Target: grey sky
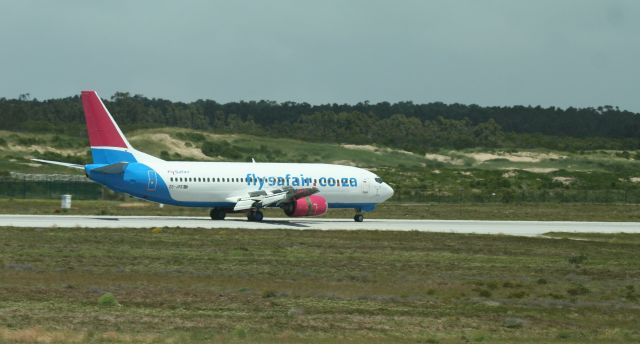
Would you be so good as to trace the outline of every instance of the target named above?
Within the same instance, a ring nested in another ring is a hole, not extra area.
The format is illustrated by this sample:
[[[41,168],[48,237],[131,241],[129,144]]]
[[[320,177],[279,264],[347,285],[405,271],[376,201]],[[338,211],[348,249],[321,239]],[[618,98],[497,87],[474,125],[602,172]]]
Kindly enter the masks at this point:
[[[95,89],[105,98],[119,90],[182,101],[206,98],[223,102],[260,99],[306,101],[311,103],[410,100],[416,102],[438,101],[500,105],[587,106],[614,105],[640,113],[640,1],[597,0],[409,1],[336,0],[310,1],[50,1],[0,0],[0,97],[12,98],[27,92],[40,99],[73,95],[84,89]]]

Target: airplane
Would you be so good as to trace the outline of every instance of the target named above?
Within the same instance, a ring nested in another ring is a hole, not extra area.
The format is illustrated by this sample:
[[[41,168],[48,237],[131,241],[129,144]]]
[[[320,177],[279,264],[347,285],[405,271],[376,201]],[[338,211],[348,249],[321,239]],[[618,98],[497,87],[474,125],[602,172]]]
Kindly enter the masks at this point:
[[[81,91],[81,97],[93,162],[85,165],[38,159],[31,159],[39,162],[59,165],[83,170],[88,178],[117,192],[122,192],[137,198],[159,203],[179,206],[211,208],[210,217],[214,220],[224,220],[227,213],[246,213],[248,221],[263,221],[263,208],[281,208],[288,217],[321,216],[330,208],[351,208],[355,210],[354,222],[363,222],[365,212],[373,211],[376,206],[390,198],[394,190],[377,175],[365,169],[344,165],[309,163],[271,163],[251,162],[214,162],[166,161],[137,150],[132,147],[95,91]]]

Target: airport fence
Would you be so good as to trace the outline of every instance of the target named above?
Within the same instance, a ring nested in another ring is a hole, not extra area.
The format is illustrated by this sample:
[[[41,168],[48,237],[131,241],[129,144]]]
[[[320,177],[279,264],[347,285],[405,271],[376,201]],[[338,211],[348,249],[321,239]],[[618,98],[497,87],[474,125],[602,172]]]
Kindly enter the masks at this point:
[[[109,194],[102,186],[91,181],[87,178],[83,176],[71,175],[49,175],[12,173],[11,176],[0,178],[0,197],[5,198],[32,199],[38,199],[59,198],[64,194],[71,194],[74,199],[88,200],[105,199]]]

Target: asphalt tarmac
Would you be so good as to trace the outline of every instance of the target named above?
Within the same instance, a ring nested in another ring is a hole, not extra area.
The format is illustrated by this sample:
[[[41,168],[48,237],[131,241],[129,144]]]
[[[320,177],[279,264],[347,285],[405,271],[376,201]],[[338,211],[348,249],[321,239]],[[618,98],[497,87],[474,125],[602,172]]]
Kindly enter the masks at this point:
[[[391,219],[366,219],[361,223],[354,222],[353,219],[307,218],[266,218],[261,222],[248,222],[246,218],[230,217],[223,221],[214,221],[207,217],[137,216],[43,215],[0,215],[0,226],[24,227],[81,228],[142,228],[165,227],[198,228],[277,229],[322,230],[374,230],[440,232],[455,233],[496,234],[527,236],[535,236],[550,232],[603,233],[640,233],[640,222],[580,222],[558,221],[485,221],[463,220],[413,220]]]

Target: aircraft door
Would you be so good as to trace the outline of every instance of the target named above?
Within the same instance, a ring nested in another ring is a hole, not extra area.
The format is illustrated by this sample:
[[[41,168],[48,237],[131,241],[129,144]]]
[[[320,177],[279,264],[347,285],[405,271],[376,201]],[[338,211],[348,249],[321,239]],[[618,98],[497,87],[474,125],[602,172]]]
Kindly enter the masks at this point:
[[[157,175],[155,171],[151,170],[149,170],[148,173],[148,184],[147,191],[156,191],[157,183]]]
[[[369,181],[365,178],[362,182],[362,192],[366,194],[369,193],[370,189],[370,185]]]

